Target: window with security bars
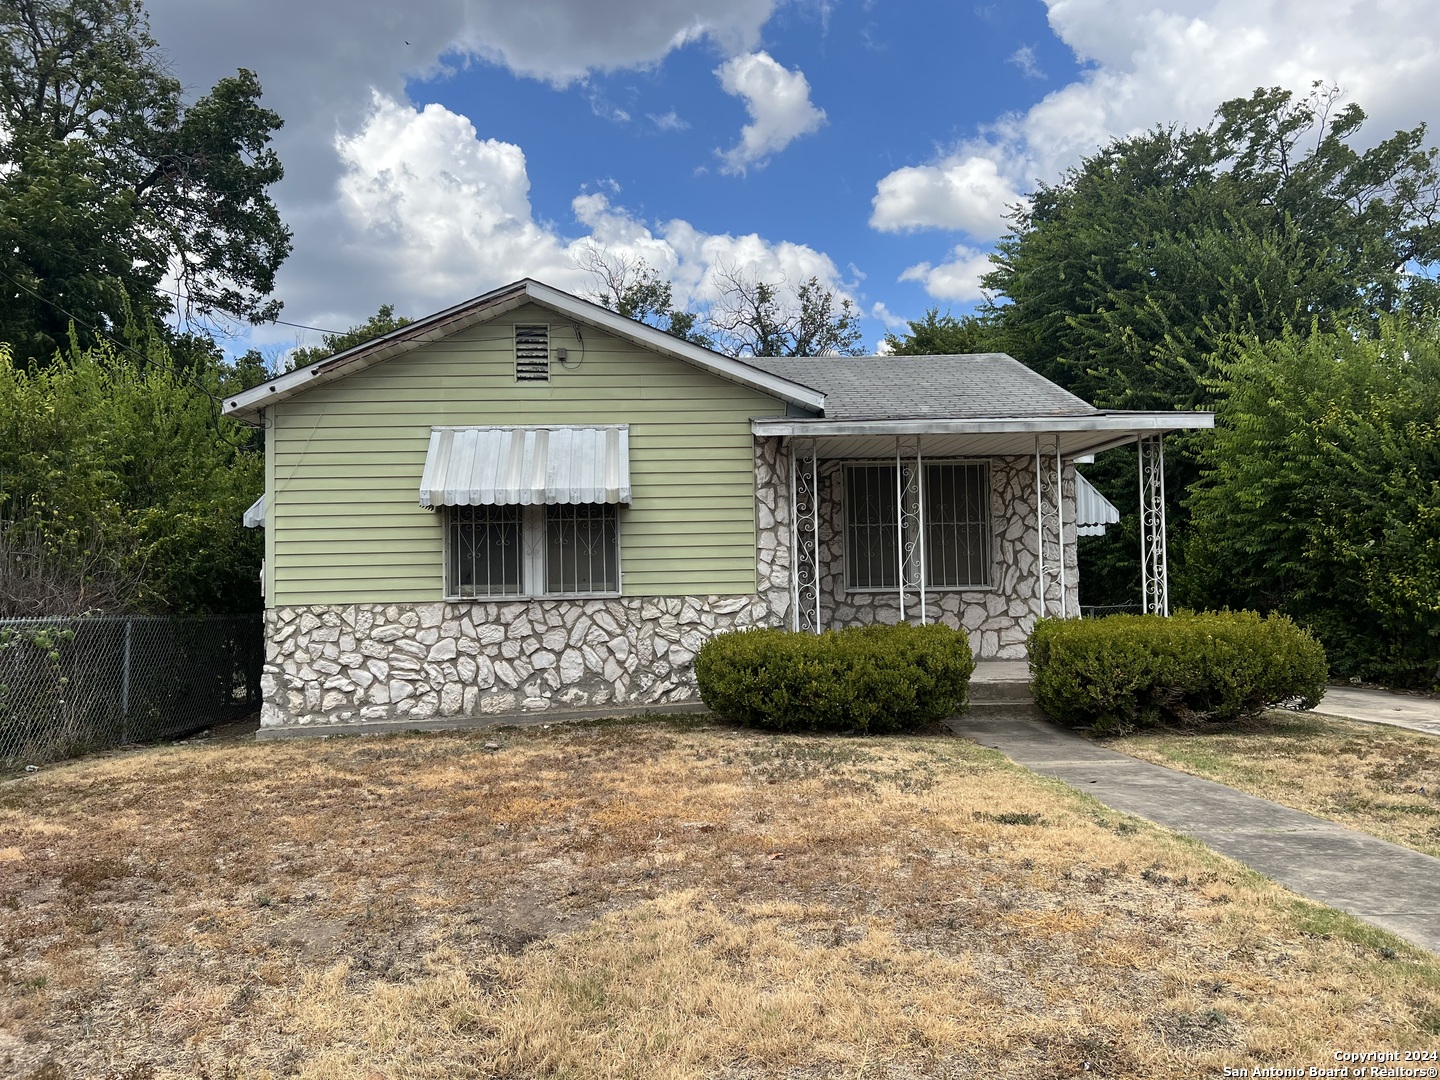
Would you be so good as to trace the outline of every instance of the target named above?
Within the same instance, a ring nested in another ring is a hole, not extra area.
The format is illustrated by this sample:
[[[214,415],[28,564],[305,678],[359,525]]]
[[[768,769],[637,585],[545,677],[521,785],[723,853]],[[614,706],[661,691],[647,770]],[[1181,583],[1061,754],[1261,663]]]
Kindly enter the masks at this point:
[[[545,507],[491,506],[449,508],[447,518],[448,543],[446,596],[470,598],[509,596],[614,594],[620,591],[618,512],[616,505],[558,505]]]
[[[547,593],[603,593],[619,591],[618,520],[614,505],[582,505],[552,506],[546,508],[546,543],[545,576]]]
[[[920,538],[912,534],[917,525],[924,530],[926,588],[943,589],[990,585],[991,539],[988,467],[984,463],[936,462],[923,466],[923,523],[919,516],[919,500],[909,499],[902,538],[895,464],[849,464],[845,471],[845,565],[847,589],[889,590],[899,588],[900,544],[915,545]]]
[[[448,510],[449,552],[447,595],[462,598],[523,595],[524,555],[521,540],[522,522],[521,508],[517,506],[455,506]]]
[[[925,563],[927,587],[939,589],[982,586],[990,584],[991,546],[988,469],[984,463],[927,463],[924,467]]]

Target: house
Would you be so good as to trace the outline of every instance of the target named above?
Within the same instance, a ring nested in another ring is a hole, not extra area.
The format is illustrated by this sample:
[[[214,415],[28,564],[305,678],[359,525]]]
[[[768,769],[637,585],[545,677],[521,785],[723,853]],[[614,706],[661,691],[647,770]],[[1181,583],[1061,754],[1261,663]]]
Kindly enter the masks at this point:
[[[266,494],[246,518],[266,527],[264,727],[410,721],[552,709],[671,703],[694,698],[692,656],[709,636],[735,628],[773,624],[807,631],[898,618],[965,628],[980,658],[1019,658],[1036,615],[1077,615],[1075,459],[1139,440],[1150,470],[1143,482],[1147,605],[1164,610],[1163,470],[1155,468],[1164,432],[1212,425],[1210,414],[1099,411],[1004,355],[739,360],[719,355],[532,280],[522,280],[226,399],[225,412],[266,428]]]

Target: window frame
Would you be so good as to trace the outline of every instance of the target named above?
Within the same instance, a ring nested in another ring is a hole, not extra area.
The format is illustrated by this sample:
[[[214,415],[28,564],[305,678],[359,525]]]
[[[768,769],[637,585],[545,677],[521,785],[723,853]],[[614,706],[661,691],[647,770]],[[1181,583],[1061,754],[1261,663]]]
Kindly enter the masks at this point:
[[[520,573],[521,592],[467,596],[453,591],[451,577],[454,529],[451,516],[455,510],[473,508],[442,507],[443,551],[441,593],[443,601],[460,603],[511,602],[550,599],[613,599],[623,596],[623,516],[620,504],[596,503],[584,505],[600,507],[614,516],[616,587],[614,591],[550,592],[543,587],[548,583],[549,505],[514,506],[519,512]],[[555,504],[559,509],[570,504]]]
[[[986,458],[962,457],[922,458],[921,484],[926,483],[923,469],[933,465],[978,465],[982,467],[985,520],[984,527],[988,558],[984,560],[987,581],[979,584],[935,586],[925,582],[925,593],[992,592],[997,589],[995,522],[991,462]],[[849,471],[852,467],[887,467],[893,471],[896,467],[895,458],[847,459],[841,462],[840,483],[840,535],[842,584],[844,593],[890,595],[899,592],[899,585],[885,586],[856,585],[851,582],[849,551],[850,534]],[[928,528],[928,522],[921,520],[918,527],[923,531]],[[916,587],[907,585],[906,592],[917,592]],[[928,577],[929,567],[927,559],[926,572]]]

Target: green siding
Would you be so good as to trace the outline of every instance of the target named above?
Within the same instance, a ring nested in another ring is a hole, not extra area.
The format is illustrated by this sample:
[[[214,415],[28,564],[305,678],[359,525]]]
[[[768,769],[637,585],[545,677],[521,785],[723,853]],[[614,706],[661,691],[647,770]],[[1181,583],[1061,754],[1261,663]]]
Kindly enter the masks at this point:
[[[528,306],[481,326],[299,395],[270,409],[267,445],[267,597],[270,605],[431,602],[442,597],[443,515],[418,508],[418,489],[432,425],[629,423],[632,503],[621,511],[622,591],[627,595],[752,592],[756,586],[752,417],[783,415],[784,403],[590,328],[584,329],[583,359],[577,369],[552,361],[550,384],[516,384],[513,375],[513,324],[548,321],[552,346],[567,348],[573,365],[583,350],[570,324]]]

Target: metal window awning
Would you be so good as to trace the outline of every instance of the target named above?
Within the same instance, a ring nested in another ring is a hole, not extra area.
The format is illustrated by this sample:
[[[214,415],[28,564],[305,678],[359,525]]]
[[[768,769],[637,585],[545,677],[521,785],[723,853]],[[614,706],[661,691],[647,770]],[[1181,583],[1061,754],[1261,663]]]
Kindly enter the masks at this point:
[[[244,513],[242,519],[243,526],[247,528],[255,528],[266,527],[266,497],[263,493]]]
[[[587,504],[630,503],[631,495],[628,453],[628,425],[592,426],[434,427],[432,431],[419,492],[419,506],[430,509],[440,506]]]
[[[1082,475],[1077,470],[1075,491],[1076,507],[1076,531],[1078,535],[1103,535],[1108,524],[1119,523],[1120,515],[1116,507],[1107,499]]]

